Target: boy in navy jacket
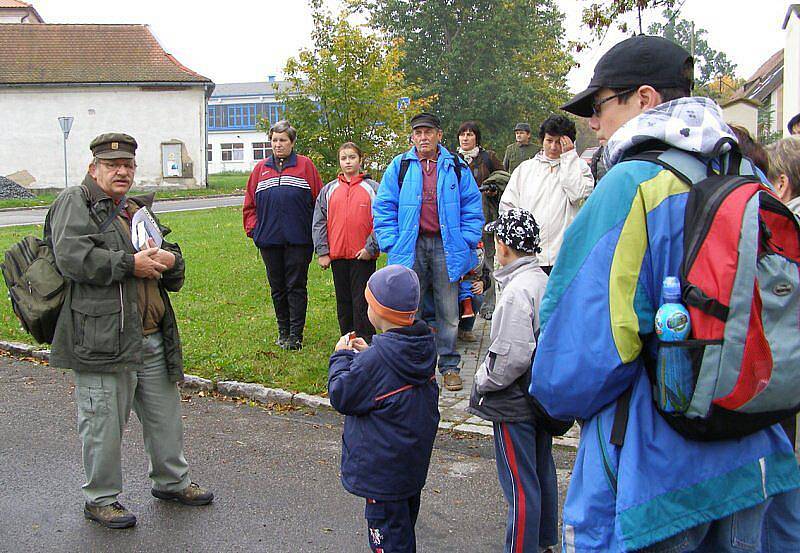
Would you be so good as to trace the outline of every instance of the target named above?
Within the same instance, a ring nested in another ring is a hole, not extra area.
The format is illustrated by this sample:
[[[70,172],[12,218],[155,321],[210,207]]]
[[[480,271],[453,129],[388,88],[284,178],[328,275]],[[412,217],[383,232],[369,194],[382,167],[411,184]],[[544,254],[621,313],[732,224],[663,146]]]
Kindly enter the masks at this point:
[[[365,498],[370,547],[374,553],[411,553],[416,551],[415,526],[439,420],[438,403],[438,387],[435,380],[436,350],[434,337],[425,323],[413,321],[419,302],[419,281],[414,271],[399,265],[391,265],[374,273],[367,283],[368,318],[375,328],[384,333],[374,337],[370,347],[362,338],[341,337],[330,360],[328,389],[330,400],[335,409],[346,416],[343,437],[341,476],[343,487],[351,493]]]

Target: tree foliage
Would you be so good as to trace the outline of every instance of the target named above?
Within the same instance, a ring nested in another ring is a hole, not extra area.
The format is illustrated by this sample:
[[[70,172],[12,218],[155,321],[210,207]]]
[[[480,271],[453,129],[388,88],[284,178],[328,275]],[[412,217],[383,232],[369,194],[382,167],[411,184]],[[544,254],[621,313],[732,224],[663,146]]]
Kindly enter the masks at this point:
[[[349,22],[345,13],[335,17],[323,9],[321,0],[312,0],[314,27],[312,36],[314,46],[287,61],[284,72],[291,86],[277,97],[286,104],[286,118],[298,129],[297,150],[312,159],[326,180],[338,173],[338,148],[343,142],[354,141],[364,152],[368,167],[383,169],[397,152],[407,147],[408,135],[404,127],[403,114],[397,110],[397,99],[406,96],[419,96],[417,87],[407,85],[399,67],[403,52],[395,45],[389,44]],[[419,109],[426,104],[420,100],[412,109]]]
[[[638,15],[638,27],[632,30],[637,32],[643,31],[642,22],[642,13],[648,9],[663,8],[671,9],[677,0],[601,0],[594,1],[587,7],[583,8],[582,21],[592,32],[595,38],[601,38],[615,23],[620,31],[625,32],[632,31],[624,19],[625,15],[634,12]]]
[[[694,28],[692,21],[679,18],[673,10],[666,8],[663,12],[665,23],[653,23],[648,29],[648,34],[662,36],[681,46],[688,51],[693,51],[695,62],[695,93],[712,97],[718,100],[728,97],[735,88],[731,88],[734,82],[724,82],[724,76],[734,80],[736,64],[729,60],[726,54],[713,49],[706,40],[708,33],[704,28]],[[692,49],[692,36],[694,32],[694,45]]]
[[[563,15],[553,0],[347,0],[351,8],[366,15],[371,24],[391,39],[399,41],[404,54],[400,65],[408,80],[420,89],[416,97],[431,98],[433,110],[442,118],[446,143],[455,144],[457,127],[465,120],[476,120],[481,127],[484,143],[498,148],[513,140],[512,130],[515,123],[526,120],[535,125],[553,111],[567,95],[565,76],[574,63],[564,40]]]

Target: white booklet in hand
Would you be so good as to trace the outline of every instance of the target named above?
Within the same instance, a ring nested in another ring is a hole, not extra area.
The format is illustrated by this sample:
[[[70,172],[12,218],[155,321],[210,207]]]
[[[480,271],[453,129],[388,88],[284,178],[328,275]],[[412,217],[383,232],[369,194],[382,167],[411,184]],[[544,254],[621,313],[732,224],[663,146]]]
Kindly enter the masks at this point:
[[[131,234],[133,246],[138,252],[148,248],[148,239],[153,239],[155,247],[161,247],[163,241],[163,237],[153,216],[146,207],[142,207],[133,215],[131,226]]]

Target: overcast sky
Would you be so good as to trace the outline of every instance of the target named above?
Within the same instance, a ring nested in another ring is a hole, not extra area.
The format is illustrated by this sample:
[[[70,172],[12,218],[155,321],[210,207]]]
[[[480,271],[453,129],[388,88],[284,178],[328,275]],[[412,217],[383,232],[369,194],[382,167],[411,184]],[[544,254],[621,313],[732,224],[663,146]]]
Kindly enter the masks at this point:
[[[210,3],[205,7],[195,0],[141,0],[123,3],[104,0],[28,0],[47,23],[131,23],[148,24],[164,48],[185,65],[219,83],[242,82],[266,80],[268,75],[281,75],[286,59],[310,44],[311,17],[306,0],[230,0]],[[784,35],[781,26],[790,0],[684,0],[681,16],[694,20],[697,26],[709,30],[707,40],[713,48],[723,51],[736,63],[738,76],[748,77],[772,54],[783,47]],[[625,37],[617,33],[609,33],[603,43],[577,57],[581,66],[570,73],[570,89],[579,90],[588,84],[594,64],[606,50]],[[572,39],[587,36],[587,30],[580,27],[580,9],[590,0],[557,0],[566,14],[567,38]],[[646,14],[643,27],[660,18],[657,12]],[[334,6],[337,0],[328,0]]]

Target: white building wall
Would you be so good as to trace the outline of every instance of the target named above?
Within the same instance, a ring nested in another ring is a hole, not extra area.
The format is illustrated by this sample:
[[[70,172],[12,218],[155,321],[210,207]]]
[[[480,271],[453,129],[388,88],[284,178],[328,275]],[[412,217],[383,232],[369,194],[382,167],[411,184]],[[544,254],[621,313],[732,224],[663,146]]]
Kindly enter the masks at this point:
[[[783,119],[786,123],[795,115],[800,112],[800,18],[793,12],[790,16],[785,29],[784,63],[783,86]],[[789,136],[789,131],[783,124],[783,136]]]
[[[89,145],[93,138],[104,132],[124,132],[133,136],[138,143],[135,185],[186,185],[205,186],[205,89],[199,86],[170,90],[143,90],[138,87],[81,87],[0,88],[0,111],[3,115],[3,130],[0,134],[0,176],[26,170],[36,179],[31,188],[64,187],[63,135],[57,118],[61,116],[73,116],[74,122],[67,142],[68,180],[70,185],[79,184],[85,176],[91,157]],[[193,174],[191,180],[162,179],[161,142],[174,140],[183,142],[187,156],[193,163]]]
[[[15,10],[17,9],[3,9],[0,15],[0,24],[7,23],[31,23],[35,22],[34,18],[30,15],[28,11],[23,9]]]
[[[264,143],[268,142],[267,133],[254,131],[210,131],[208,134],[208,142],[212,147],[212,161],[208,161],[208,169],[210,174],[226,172],[251,172],[258,160],[255,160],[253,156],[253,143]],[[243,143],[243,160],[239,161],[222,161],[222,152],[221,143]]]
[[[747,129],[752,136],[756,138],[758,131],[758,108],[746,102],[737,102],[723,107],[723,116],[726,123],[739,125]]]

